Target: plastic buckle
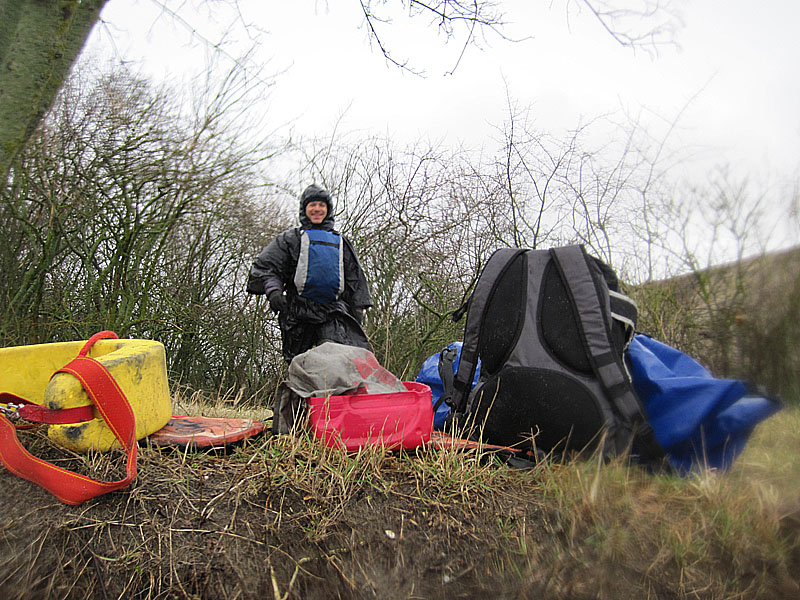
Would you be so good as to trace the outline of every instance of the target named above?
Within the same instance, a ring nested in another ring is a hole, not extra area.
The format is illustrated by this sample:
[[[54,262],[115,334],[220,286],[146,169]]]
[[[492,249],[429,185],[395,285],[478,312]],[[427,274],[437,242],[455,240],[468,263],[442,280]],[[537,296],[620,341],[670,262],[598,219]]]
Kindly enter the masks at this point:
[[[14,422],[20,419],[19,409],[23,404],[17,404],[9,403],[4,405],[0,405],[0,412],[10,421]]]
[[[441,357],[442,359],[452,363],[457,359],[458,353],[457,349],[452,347],[448,346],[441,351]]]

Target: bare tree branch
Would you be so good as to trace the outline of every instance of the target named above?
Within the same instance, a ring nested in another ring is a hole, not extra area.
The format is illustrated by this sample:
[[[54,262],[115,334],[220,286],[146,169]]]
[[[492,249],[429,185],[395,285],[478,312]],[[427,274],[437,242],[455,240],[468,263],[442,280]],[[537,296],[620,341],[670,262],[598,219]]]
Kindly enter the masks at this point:
[[[586,7],[611,37],[621,45],[635,50],[642,49],[656,56],[661,48],[677,45],[676,36],[677,32],[683,25],[681,14],[675,0],[635,0],[631,2],[616,0],[568,0],[568,10],[570,3],[577,2]]]
[[[427,15],[431,18],[431,22],[448,41],[461,35],[465,36],[458,58],[447,74],[452,74],[457,68],[464,56],[468,47],[476,43],[476,33],[481,32],[490,32],[502,39],[509,40],[503,32],[505,14],[499,10],[499,4],[490,0],[459,1],[455,0],[438,0],[434,2],[421,2],[417,0],[402,0],[402,4],[413,18]],[[365,20],[369,39],[375,43],[386,60],[390,63],[418,75],[424,74],[410,65],[409,60],[398,60],[385,43],[381,29],[382,26],[391,26],[392,20],[385,11],[389,0],[359,0]]]

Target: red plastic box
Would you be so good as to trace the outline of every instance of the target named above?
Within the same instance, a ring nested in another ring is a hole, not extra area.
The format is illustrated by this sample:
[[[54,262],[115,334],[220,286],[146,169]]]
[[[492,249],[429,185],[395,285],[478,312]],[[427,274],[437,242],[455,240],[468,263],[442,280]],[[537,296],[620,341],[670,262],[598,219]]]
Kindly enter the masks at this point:
[[[433,422],[431,391],[427,385],[415,382],[403,382],[408,392],[380,394],[364,394],[324,397],[312,397],[307,400],[311,427],[316,438],[323,440],[328,446],[349,450],[356,450],[364,446],[379,445],[394,449],[401,448],[412,449],[428,441],[431,437]]]

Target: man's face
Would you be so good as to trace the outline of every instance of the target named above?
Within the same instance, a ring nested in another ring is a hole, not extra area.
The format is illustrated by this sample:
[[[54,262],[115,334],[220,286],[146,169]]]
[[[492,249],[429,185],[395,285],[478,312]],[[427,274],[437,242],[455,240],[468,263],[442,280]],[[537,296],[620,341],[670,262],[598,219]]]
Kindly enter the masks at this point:
[[[311,222],[311,223],[316,225],[321,223],[327,215],[327,203],[323,201],[311,201],[306,206],[305,213]]]

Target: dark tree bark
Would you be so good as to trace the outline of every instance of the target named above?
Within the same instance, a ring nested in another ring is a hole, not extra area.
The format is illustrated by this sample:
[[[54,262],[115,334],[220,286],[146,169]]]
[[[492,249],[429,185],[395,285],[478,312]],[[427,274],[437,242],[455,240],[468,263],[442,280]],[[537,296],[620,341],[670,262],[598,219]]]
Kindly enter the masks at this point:
[[[0,182],[5,182],[14,158],[27,141],[43,116],[48,110],[98,18],[101,9],[108,0],[0,0]]]

